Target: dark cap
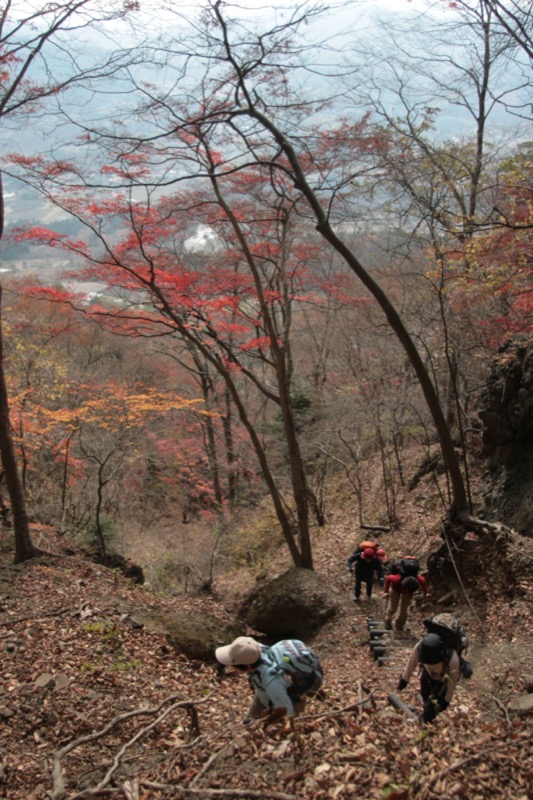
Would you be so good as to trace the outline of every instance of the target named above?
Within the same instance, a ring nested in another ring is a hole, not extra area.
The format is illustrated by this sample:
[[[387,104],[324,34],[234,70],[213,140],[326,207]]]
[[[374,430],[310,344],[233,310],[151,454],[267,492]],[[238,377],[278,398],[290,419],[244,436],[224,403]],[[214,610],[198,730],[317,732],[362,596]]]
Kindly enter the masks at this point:
[[[436,634],[432,633],[429,633],[421,640],[418,646],[419,656],[421,662],[429,665],[440,663],[446,659],[447,649],[445,642]]]

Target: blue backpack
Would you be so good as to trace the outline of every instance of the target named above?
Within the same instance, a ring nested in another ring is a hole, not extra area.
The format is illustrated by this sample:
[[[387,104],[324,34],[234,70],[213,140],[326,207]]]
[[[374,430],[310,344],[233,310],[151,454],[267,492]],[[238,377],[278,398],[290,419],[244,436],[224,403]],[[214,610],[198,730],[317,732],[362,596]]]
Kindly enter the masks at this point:
[[[270,648],[270,653],[279,668],[290,676],[292,684],[297,694],[315,695],[323,683],[324,675],[323,670],[317,655],[299,639],[287,639],[277,643]]]

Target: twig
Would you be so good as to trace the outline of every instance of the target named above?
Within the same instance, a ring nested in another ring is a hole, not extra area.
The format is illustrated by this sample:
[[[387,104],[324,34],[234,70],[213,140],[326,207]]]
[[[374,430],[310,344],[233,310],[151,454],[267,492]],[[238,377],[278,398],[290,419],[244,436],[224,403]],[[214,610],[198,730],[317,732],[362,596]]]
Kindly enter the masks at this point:
[[[195,747],[200,743],[204,743],[205,750],[208,750],[211,742],[219,736],[221,730],[227,730],[227,726],[225,724],[209,731],[209,735],[202,734],[192,741],[175,746],[174,750],[176,754],[168,763],[165,773],[167,777],[175,766],[176,758],[182,755],[184,751],[189,750]],[[247,735],[251,729],[257,728],[261,720],[255,720],[247,726],[246,730],[241,732],[243,736]]]
[[[431,787],[438,781],[450,773],[459,769],[474,761],[484,760],[486,756],[502,748],[509,749],[509,742],[498,742],[495,746],[484,750],[457,761],[431,776],[427,783],[423,786],[417,794],[418,800],[425,800]]]
[[[412,718],[416,718],[416,715],[409,706],[400,699],[397,695],[393,693],[389,693],[388,696],[389,702],[399,710],[405,713],[408,717]]]
[[[361,717],[363,712],[362,707],[362,684],[360,680],[357,682],[358,698],[358,715],[359,719]]]
[[[369,696],[358,702],[337,710],[315,715],[304,715],[296,717],[298,721],[310,720],[314,720],[339,716],[343,714],[352,712],[359,709],[360,706],[364,706],[368,701],[372,704],[374,708],[376,707],[375,700],[373,696],[375,692],[371,691]]]
[[[175,704],[168,711],[181,707],[191,706],[192,701],[186,699],[176,703],[173,702],[183,695],[175,693],[163,699],[156,707],[138,709],[117,716],[108,723],[100,730],[75,739],[56,752],[52,769],[53,785],[51,796],[52,800],[62,800],[66,795],[61,765],[61,761],[64,756],[81,745],[94,741],[103,737],[114,727],[120,723],[139,716],[157,714],[167,704],[171,702]],[[152,728],[160,719],[143,729],[140,734],[121,748],[120,755],[141,735]],[[97,790],[86,790],[73,796],[81,797],[85,794],[94,794]],[[195,702],[199,704],[206,702],[211,697],[212,692],[202,700]],[[117,768],[114,761],[111,771],[106,774],[106,779]],[[166,717],[166,711],[161,718]]]
[[[299,722],[307,720],[313,720],[333,717],[358,710],[367,702],[375,702],[373,698],[373,691],[368,696],[358,702],[339,710],[322,714],[314,715],[302,715],[297,717],[295,722]],[[191,788],[205,775],[218,760],[222,758],[236,746],[233,741],[213,753],[191,782]],[[242,735],[249,735],[252,729],[258,727],[252,722],[245,732],[244,730]],[[262,720],[254,721],[259,724]]]
[[[216,761],[225,756],[227,751],[231,751],[235,746],[233,739],[230,743],[225,745],[211,755],[207,762],[203,766],[191,782],[191,787],[195,784],[206,774]],[[265,726],[265,720],[261,718],[251,721],[242,733],[243,736],[249,736],[253,730],[255,730],[261,726]]]
[[[500,701],[498,697],[494,696],[491,695],[491,697],[498,706],[501,709],[505,716],[506,720],[508,726],[511,726],[511,721],[509,716],[508,711],[504,704]]]
[[[84,611],[89,605],[89,601],[83,601],[77,609],[73,610],[72,606],[66,606],[55,610],[37,614],[38,615],[29,614],[25,616],[14,619],[8,619],[0,620],[0,626],[13,625],[30,620],[34,621],[70,613],[74,617],[79,616],[81,617]]]
[[[362,524],[359,526],[362,530],[366,530],[374,532],[390,532],[391,529],[390,526],[372,525]]]
[[[195,776],[191,782],[191,787],[198,783],[199,781],[219,759],[224,757],[227,753],[231,753],[234,749],[235,745],[233,741],[230,742],[211,755],[207,761]]]
[[[137,778],[132,781],[127,780],[122,786],[122,790],[126,796],[127,800],[139,800],[139,782]]]
[[[61,615],[72,611],[72,607],[68,606],[52,611],[36,614],[38,615],[29,614],[25,616],[14,619],[10,618],[6,619],[0,621],[0,626],[13,625],[30,620],[37,620]]]
[[[190,705],[187,703],[180,702],[172,705],[168,708],[148,725],[140,730],[128,741],[123,745],[115,755],[113,762],[101,781],[96,787],[90,789],[86,789],[79,793],[72,796],[71,800],[75,800],[88,794],[97,794],[106,787],[113,775],[120,765],[121,760],[125,752],[147,733],[151,731],[171,713],[178,708]]]
[[[275,800],[297,800],[297,796],[275,791],[247,789],[221,788],[216,789],[187,787],[174,784],[164,784],[148,781],[143,781],[139,784],[145,788],[161,790],[170,789],[174,790],[177,797],[180,793],[189,794],[200,794],[208,796],[221,796],[259,798],[258,800],[270,799]]]

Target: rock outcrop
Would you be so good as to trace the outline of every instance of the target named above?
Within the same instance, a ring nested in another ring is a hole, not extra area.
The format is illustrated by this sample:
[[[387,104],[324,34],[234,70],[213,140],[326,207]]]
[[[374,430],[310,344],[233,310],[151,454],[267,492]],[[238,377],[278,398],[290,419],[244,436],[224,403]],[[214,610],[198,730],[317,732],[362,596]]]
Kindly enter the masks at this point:
[[[165,635],[168,644],[176,651],[190,659],[215,663],[215,648],[229,643],[238,636],[245,633],[244,628],[238,624],[224,622],[217,617],[206,612],[186,610],[168,612],[158,612],[150,611],[138,613],[135,618],[141,624],[151,630]]]
[[[496,519],[526,535],[533,535],[533,338],[518,338],[508,342],[499,350],[485,388],[481,394],[477,409],[483,428],[483,452],[487,462],[487,477],[481,489],[481,496],[484,506],[481,516]]]

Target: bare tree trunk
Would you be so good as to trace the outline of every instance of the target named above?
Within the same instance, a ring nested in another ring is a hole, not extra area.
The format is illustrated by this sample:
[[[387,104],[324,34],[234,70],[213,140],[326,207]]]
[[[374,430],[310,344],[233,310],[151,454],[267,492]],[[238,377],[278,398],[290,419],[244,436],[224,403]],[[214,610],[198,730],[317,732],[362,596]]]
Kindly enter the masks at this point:
[[[307,179],[304,170],[292,144],[272,120],[254,105],[250,104],[243,113],[258,121],[273,137],[290,164],[295,186],[304,196],[315,216],[317,231],[336,251],[374,297],[384,313],[388,323],[398,338],[415,373],[434,422],[442,453],[448,472],[452,489],[453,499],[450,511],[464,526],[479,532],[499,533],[504,527],[499,523],[492,523],[473,517],[459,460],[438,396],[427,369],[401,317],[383,288],[375,281],[350,248],[334,230],[322,205]]]
[[[39,551],[34,547],[30,535],[24,493],[17,464],[10,425],[8,396],[4,370],[4,361],[3,338],[1,308],[2,310],[2,287],[0,284],[0,453],[5,475],[6,484],[11,502],[13,523],[15,539],[15,564],[36,557]],[[4,220],[3,188],[0,174],[0,240],[3,234]]]
[[[224,397],[226,409],[226,413],[222,416],[222,420],[226,453],[226,459],[228,475],[227,480],[228,494],[228,498],[230,509],[233,510],[236,502],[238,481],[236,460],[233,436],[233,429],[231,399],[229,391],[226,385],[224,393]]]
[[[216,443],[215,431],[212,417],[208,415],[205,419],[204,423],[205,427],[205,449],[212,478],[213,488],[217,509],[219,513],[223,513],[223,495],[220,478],[220,473]],[[212,388],[207,369],[207,365],[202,363],[195,348],[190,347],[190,350],[198,371],[201,388],[206,410],[211,410],[211,398]]]
[[[102,511],[104,500],[103,495],[105,486],[109,482],[104,477],[104,471],[107,459],[99,463],[98,475],[97,502],[95,512],[95,527],[97,536],[100,543],[100,554],[103,564],[107,564],[107,555],[108,555],[104,531],[102,523]]]
[[[308,493],[306,478],[295,425],[291,397],[291,387],[292,369],[288,330],[290,324],[286,319],[283,331],[278,330],[275,319],[265,298],[265,291],[255,259],[238,218],[226,200],[216,176],[212,170],[210,177],[217,201],[233,228],[256,288],[257,298],[266,332],[269,340],[269,347],[275,371],[288,458],[288,463],[297,522],[297,526],[292,526],[286,514],[279,516],[278,504],[282,499],[277,490],[273,498],[275,507],[296,566],[313,570],[313,563],[309,519]],[[290,320],[290,302],[284,310]],[[295,541],[295,535],[299,538],[299,548]],[[286,234],[286,219],[283,229]]]

